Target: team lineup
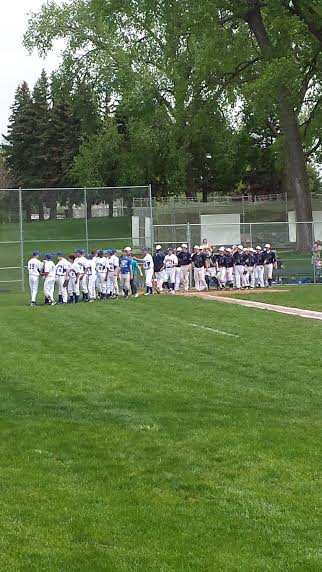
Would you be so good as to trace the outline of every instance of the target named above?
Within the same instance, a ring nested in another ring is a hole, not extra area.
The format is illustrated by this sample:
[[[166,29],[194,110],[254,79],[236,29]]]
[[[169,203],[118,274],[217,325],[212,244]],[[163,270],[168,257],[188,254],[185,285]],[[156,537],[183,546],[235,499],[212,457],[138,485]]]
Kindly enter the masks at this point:
[[[141,265],[143,266],[146,290],[145,295],[152,295],[154,291],[158,294],[165,292],[173,294],[179,291],[188,292],[193,278],[196,291],[201,292],[210,289],[213,284],[216,289],[239,289],[272,287],[273,271],[277,264],[276,254],[267,243],[265,247],[245,248],[241,245],[231,247],[211,247],[204,238],[202,245],[196,245],[191,253],[186,243],[176,249],[169,247],[164,253],[161,245],[157,245],[152,255],[147,247],[143,249],[143,257],[139,258],[133,254],[131,247],[125,247],[119,258],[115,249],[93,251],[88,255],[84,249],[78,249],[66,259],[60,250],[55,255],[46,253],[42,262],[40,252],[35,249],[28,263],[29,281],[31,296],[31,306],[36,306],[40,280],[43,276],[45,304],[53,305],[57,303],[54,297],[55,287],[57,290],[59,304],[78,303],[81,295],[84,302],[92,302],[96,300],[115,299],[120,294],[126,298],[130,296],[139,297],[139,277],[143,276]]]

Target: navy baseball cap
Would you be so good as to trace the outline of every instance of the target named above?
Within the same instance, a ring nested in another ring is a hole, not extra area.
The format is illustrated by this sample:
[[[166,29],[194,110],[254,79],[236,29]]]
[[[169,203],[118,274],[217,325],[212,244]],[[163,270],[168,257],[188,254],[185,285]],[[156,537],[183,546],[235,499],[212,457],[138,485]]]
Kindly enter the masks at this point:
[[[84,250],[80,248],[77,248],[75,251],[76,253],[83,254]]]
[[[145,247],[141,250],[144,252],[149,252],[149,248],[147,247]]]
[[[112,250],[111,248],[111,253],[114,254],[118,251],[114,248]]]
[[[53,256],[51,253],[46,253],[45,255],[45,259],[46,258],[49,260],[51,260]]]
[[[61,251],[57,251],[56,254],[56,256],[63,256],[63,252]]]
[[[168,249],[166,249],[170,252],[171,250],[173,252],[174,249],[172,248],[174,247],[168,247]]]
[[[103,254],[104,253],[102,249],[100,249],[99,251],[98,249],[98,254]]]
[[[40,255],[40,251],[36,250],[35,249],[32,253],[33,256],[39,256]]]
[[[114,252],[110,249],[108,249],[107,252],[108,254],[112,254]]]

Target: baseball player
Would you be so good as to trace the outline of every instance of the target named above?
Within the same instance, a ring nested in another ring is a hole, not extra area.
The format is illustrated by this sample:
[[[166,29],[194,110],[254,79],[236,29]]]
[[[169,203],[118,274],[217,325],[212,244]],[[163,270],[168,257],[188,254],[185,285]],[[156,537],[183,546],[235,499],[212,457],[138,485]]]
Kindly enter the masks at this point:
[[[255,279],[255,287],[263,288],[265,287],[264,282],[264,268],[265,254],[262,250],[261,246],[257,246],[255,250],[256,250],[256,258]]]
[[[114,292],[111,297],[115,297],[117,298],[119,294],[119,289],[118,282],[117,278],[119,270],[119,259],[116,253],[117,253],[116,249],[114,248],[112,249],[111,250],[111,255],[110,260],[113,264],[114,268]]]
[[[188,249],[188,244],[183,243],[181,247],[181,251],[178,255],[178,265],[180,269],[180,280],[184,288],[184,292],[188,292],[189,288],[190,275],[191,271],[191,254]]]
[[[79,282],[82,271],[74,255],[70,255],[68,259],[70,266],[68,272],[68,291],[69,303],[79,303],[80,287]]]
[[[87,258],[86,260],[85,253],[86,253],[84,249],[77,248],[74,254],[77,262],[80,267],[81,272],[79,281],[80,287],[80,289],[82,293],[82,299],[84,302],[88,302],[88,279],[85,273],[85,269]]]
[[[115,257],[114,253],[116,251],[113,249],[108,249],[106,253],[106,273],[105,277],[106,285],[106,292],[107,292],[106,296],[108,299],[113,298],[117,298],[119,293],[118,286],[119,261],[118,257]]]
[[[39,279],[42,274],[43,264],[39,259],[40,253],[38,250],[32,251],[32,258],[28,261],[29,283],[31,295],[31,301],[30,306],[37,306],[37,297],[39,285]]]
[[[53,255],[49,253],[46,253],[42,273],[44,277],[44,286],[45,304],[53,305],[57,304],[54,299],[54,294],[55,280],[56,270],[55,265],[52,259]]]
[[[244,250],[242,245],[237,246],[237,250],[234,255],[235,262],[234,267],[235,279],[235,283],[236,289],[241,290],[239,289],[244,289],[246,285],[245,276],[244,271],[245,273],[245,263]]]
[[[207,284],[205,278],[205,273],[209,263],[207,255],[203,252],[200,246],[196,245],[192,256],[192,260],[194,267],[194,276],[195,286],[197,291],[202,291],[207,290]]]
[[[130,282],[133,278],[132,265],[132,259],[128,256],[128,252],[125,248],[123,251],[123,255],[120,257],[119,262],[118,272],[120,277],[120,285],[123,291],[124,297],[128,299],[130,288]]]
[[[273,272],[273,268],[276,268],[276,261],[277,263],[276,253],[271,250],[271,245],[269,244],[265,244],[265,248],[264,253],[265,251],[264,270],[264,280],[265,286],[272,287]]]
[[[56,254],[58,261],[56,265],[56,282],[58,289],[59,298],[58,299],[58,304],[66,304],[68,299],[67,286],[67,282],[68,272],[70,265],[67,259],[63,255],[63,251],[58,251]]]
[[[229,286],[229,289],[232,289],[234,285],[234,257],[232,253],[232,249],[227,247],[225,252],[226,258],[226,283],[228,288]]]
[[[143,276],[142,271],[137,261],[134,259],[132,251],[129,254],[129,255],[131,259],[132,267],[132,278],[130,281],[132,295],[136,298],[139,296],[138,291],[138,275]]]
[[[255,282],[256,264],[256,260],[257,260],[256,256],[256,252],[253,248],[249,248],[248,258],[247,256],[246,264],[248,272],[248,280],[250,290],[255,288]]]
[[[178,259],[176,255],[173,251],[173,247],[168,247],[167,254],[164,259],[164,271],[165,269],[164,281],[168,283],[171,294],[175,294],[176,267],[178,264]]]
[[[153,261],[156,283],[156,289],[157,293],[161,293],[163,291],[164,275],[164,261],[165,255],[162,251],[162,246],[160,245],[156,245],[155,249],[155,253],[153,255]]]
[[[96,260],[91,252],[86,260],[85,267],[85,275],[87,282],[87,286],[88,292],[86,297],[88,302],[94,302],[96,299],[96,281],[97,277],[96,272]]]
[[[102,249],[97,251],[96,264],[97,282],[98,290],[98,295],[100,299],[106,299],[106,278],[107,266],[107,262],[106,258]]]
[[[227,273],[226,264],[225,247],[221,246],[219,249],[219,255],[218,253],[216,264],[217,262],[217,278],[219,283],[219,287],[220,289],[224,289],[226,284]]]
[[[176,251],[176,255],[178,260],[177,266],[175,268],[175,290],[176,292],[180,290],[181,276],[181,269],[179,263],[179,256],[182,252],[182,247],[177,247]]]

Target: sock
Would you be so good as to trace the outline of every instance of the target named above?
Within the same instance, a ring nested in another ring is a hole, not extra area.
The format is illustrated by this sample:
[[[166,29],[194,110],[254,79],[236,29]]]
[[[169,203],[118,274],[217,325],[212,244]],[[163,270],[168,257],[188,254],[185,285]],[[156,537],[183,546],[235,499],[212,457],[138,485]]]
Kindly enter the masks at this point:
[[[272,279],[268,279],[268,282],[269,286],[272,286]]]

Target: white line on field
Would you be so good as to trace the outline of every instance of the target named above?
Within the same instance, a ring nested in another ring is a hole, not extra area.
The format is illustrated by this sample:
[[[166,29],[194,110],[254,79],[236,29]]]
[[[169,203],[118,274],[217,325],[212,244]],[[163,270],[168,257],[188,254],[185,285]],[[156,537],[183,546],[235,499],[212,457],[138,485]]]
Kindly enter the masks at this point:
[[[190,323],[189,324],[190,326],[205,330],[210,331],[214,333],[231,337],[239,338],[239,335],[234,334],[226,332],[221,330],[215,329],[201,325]]]

